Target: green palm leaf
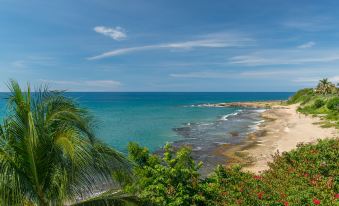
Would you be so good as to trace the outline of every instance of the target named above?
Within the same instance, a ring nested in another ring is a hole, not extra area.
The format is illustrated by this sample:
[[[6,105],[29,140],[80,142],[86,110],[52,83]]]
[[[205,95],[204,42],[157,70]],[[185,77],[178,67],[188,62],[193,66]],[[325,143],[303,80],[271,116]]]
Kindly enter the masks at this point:
[[[128,206],[134,206],[141,205],[141,203],[138,199],[138,198],[134,196],[128,195],[120,191],[108,191],[93,197],[77,203],[71,205],[74,206],[110,206],[108,205],[121,206],[125,205]]]
[[[131,167],[128,161],[118,152],[97,140],[93,132],[93,118],[73,100],[63,95],[63,92],[55,91],[49,91],[46,86],[31,94],[29,84],[27,91],[23,92],[16,81],[10,80],[9,87],[11,94],[8,99],[8,115],[0,126],[0,205],[62,205],[69,204],[90,198],[95,194],[119,189],[122,182],[131,180]]]

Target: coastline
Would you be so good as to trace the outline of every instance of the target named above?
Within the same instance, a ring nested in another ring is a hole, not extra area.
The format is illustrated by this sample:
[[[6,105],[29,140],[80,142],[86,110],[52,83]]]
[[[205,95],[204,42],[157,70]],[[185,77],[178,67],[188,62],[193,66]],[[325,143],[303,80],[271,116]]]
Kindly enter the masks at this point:
[[[309,116],[296,112],[298,105],[292,105],[286,106],[277,101],[270,101],[268,102],[246,102],[218,104],[215,105],[244,107],[263,108],[268,109],[260,114],[264,120],[254,132],[248,134],[247,138],[243,143],[236,145],[222,145],[215,150],[217,154],[225,156],[227,159],[227,165],[240,164],[244,166],[242,170],[257,173],[259,173],[264,170],[268,169],[268,162],[272,161],[272,156],[277,152],[281,153],[289,151],[297,147],[298,144],[303,143],[314,143],[317,139],[332,138],[339,138],[339,131],[334,128],[321,128],[318,123],[321,121],[318,117]]]

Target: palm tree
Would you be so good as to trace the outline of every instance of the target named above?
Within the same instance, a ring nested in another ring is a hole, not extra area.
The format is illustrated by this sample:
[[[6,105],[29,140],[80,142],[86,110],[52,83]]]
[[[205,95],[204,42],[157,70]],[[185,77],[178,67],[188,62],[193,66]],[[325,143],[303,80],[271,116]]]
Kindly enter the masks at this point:
[[[326,94],[330,94],[336,89],[334,84],[330,82],[327,78],[323,78],[325,79],[320,80],[316,88],[316,90],[318,93],[326,95]]]
[[[128,161],[119,153],[96,139],[93,133],[93,120],[86,110],[81,109],[72,99],[64,96],[62,92],[50,91],[46,88],[41,89],[37,92],[32,93],[28,84],[27,92],[23,92],[17,82],[12,80],[9,85],[11,93],[8,99],[8,115],[0,126],[0,205],[68,205],[76,203],[81,204],[91,203],[92,200],[98,201],[94,196],[106,191],[110,192],[118,188],[123,176],[127,178],[131,171]],[[129,198],[123,195],[122,202]],[[109,200],[107,193],[105,197],[109,203]]]

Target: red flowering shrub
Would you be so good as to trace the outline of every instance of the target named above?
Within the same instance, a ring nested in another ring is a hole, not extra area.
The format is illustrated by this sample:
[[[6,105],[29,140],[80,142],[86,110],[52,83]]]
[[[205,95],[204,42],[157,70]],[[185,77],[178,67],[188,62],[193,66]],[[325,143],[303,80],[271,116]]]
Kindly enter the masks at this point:
[[[222,191],[228,191],[226,196],[217,195],[217,200],[212,205],[236,205],[241,199],[241,205],[279,205],[283,206],[294,205],[312,205],[316,204],[327,205],[334,205],[339,204],[339,139],[334,140],[322,140],[314,145],[308,144],[300,145],[297,149],[287,153],[274,155],[274,161],[269,164],[270,169],[264,172],[260,176],[246,172],[242,172],[240,167],[224,168],[220,167],[216,170],[215,175],[206,179],[213,188],[218,193],[222,194]]]
[[[313,199],[313,203],[316,205],[320,205],[321,201],[317,199]]]
[[[261,199],[263,199],[264,192],[259,192],[258,194],[258,198]]]
[[[258,175],[251,173],[242,171],[240,166],[235,166],[228,168],[218,166],[213,174],[206,178],[201,178],[197,172],[198,168],[189,156],[189,152],[186,150],[185,156],[179,155],[176,160],[174,152],[168,160],[168,163],[161,163],[159,157],[149,156],[148,165],[144,165],[139,162],[138,173],[142,181],[138,184],[132,186],[136,189],[139,188],[139,196],[147,200],[157,200],[156,205],[169,205],[173,206],[178,205],[189,205],[198,206],[202,205],[213,206],[239,205],[246,206],[292,206],[296,205],[300,206],[323,205],[339,205],[339,139],[333,139],[331,140],[321,140],[316,145],[307,144],[301,145],[296,149],[290,152],[275,155],[273,162],[269,164],[269,169]],[[188,158],[189,164],[184,160]],[[166,202],[166,204],[158,204],[161,202]],[[189,179],[187,175],[194,177]],[[177,165],[182,162],[186,164]],[[146,205],[153,205],[148,202]],[[139,154],[139,158],[144,156]]]

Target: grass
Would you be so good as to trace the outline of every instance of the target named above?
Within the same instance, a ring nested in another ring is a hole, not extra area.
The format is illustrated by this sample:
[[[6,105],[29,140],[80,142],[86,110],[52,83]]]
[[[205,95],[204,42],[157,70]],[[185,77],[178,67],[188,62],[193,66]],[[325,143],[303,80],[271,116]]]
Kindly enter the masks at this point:
[[[287,104],[300,104],[297,111],[307,115],[312,115],[321,118],[321,127],[334,127],[339,129],[339,94],[336,92],[332,94],[327,94],[325,95],[317,93],[312,89],[308,88],[309,89],[304,89],[300,90],[293,96],[287,101]]]

